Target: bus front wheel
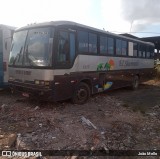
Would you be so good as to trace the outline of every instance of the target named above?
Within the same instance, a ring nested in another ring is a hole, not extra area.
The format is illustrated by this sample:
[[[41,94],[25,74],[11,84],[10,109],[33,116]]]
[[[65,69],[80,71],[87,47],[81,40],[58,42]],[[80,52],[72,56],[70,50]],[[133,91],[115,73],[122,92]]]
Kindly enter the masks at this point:
[[[76,104],[83,104],[90,98],[90,94],[91,92],[89,87],[86,83],[82,82],[81,82],[75,90],[72,100],[73,103]]]
[[[139,85],[139,78],[136,74],[136,76],[134,76],[132,83],[132,89],[134,90],[138,89]]]

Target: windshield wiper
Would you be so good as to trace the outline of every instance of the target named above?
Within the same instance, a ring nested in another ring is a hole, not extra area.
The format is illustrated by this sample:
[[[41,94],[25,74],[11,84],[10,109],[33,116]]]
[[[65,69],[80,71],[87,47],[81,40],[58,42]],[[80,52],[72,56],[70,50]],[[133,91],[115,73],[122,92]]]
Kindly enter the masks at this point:
[[[19,62],[22,52],[23,48],[22,46],[19,53],[18,52],[14,60],[13,61],[13,65],[15,65],[15,62],[18,61]]]
[[[29,63],[30,66],[35,66],[36,65],[32,58],[29,56],[31,56],[28,51],[28,45],[26,46],[25,57],[27,58],[24,58],[25,62],[24,60],[24,64],[27,63]],[[33,56],[33,58],[34,58],[34,57]]]

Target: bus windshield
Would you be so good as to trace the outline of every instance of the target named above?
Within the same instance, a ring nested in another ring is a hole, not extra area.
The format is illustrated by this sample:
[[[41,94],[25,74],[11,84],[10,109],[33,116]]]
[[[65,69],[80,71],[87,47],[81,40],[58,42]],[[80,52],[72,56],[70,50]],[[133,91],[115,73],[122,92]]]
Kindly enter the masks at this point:
[[[52,54],[51,53],[52,51],[51,46],[52,48],[51,42],[52,44],[53,39],[50,38],[50,28],[36,28],[28,31],[29,30],[22,31],[15,33],[13,38],[12,47],[10,55],[10,65],[27,66],[51,66],[51,59]]]

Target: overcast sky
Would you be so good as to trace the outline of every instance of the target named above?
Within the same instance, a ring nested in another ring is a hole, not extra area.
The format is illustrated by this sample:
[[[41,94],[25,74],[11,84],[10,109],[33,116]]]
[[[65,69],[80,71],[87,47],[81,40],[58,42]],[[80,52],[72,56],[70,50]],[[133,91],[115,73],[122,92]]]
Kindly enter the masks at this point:
[[[134,34],[142,37],[145,36],[159,36],[160,30],[160,0],[1,0],[0,19],[0,24],[10,25],[11,26],[20,27],[28,24],[48,21],[61,20],[68,20],[73,21],[101,29],[105,29],[107,31],[116,31],[117,33],[122,32],[154,32],[157,34],[143,34],[145,33]]]

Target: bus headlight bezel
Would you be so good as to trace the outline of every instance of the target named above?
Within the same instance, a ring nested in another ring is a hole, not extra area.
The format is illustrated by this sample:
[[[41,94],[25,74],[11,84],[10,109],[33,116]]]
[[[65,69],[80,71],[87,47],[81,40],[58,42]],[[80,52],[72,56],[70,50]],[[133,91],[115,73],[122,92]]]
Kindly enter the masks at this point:
[[[9,78],[9,81],[14,81],[14,79],[11,75]]]
[[[35,80],[34,83],[37,85],[49,86],[50,85],[50,81],[39,80]]]

